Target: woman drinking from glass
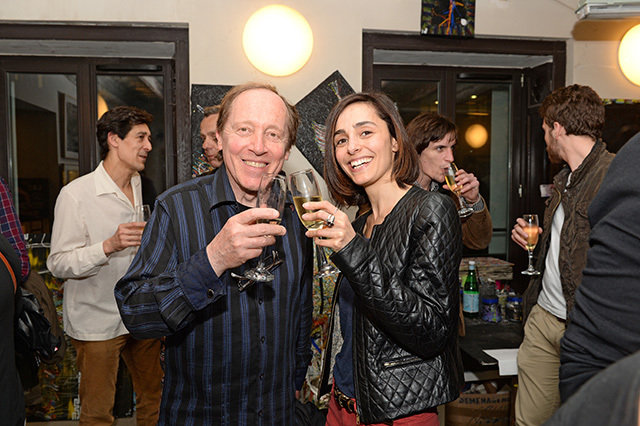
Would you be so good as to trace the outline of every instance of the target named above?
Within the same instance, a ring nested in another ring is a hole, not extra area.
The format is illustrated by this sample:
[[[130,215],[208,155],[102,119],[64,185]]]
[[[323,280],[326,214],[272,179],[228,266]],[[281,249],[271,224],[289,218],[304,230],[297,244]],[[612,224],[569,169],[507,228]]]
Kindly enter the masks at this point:
[[[458,273],[461,256],[461,227],[456,208],[451,198],[436,192],[425,191],[414,185],[419,172],[416,152],[408,140],[400,117],[392,101],[385,95],[377,93],[356,93],[343,98],[332,110],[327,120],[325,152],[325,179],[338,208],[327,201],[306,203],[306,220],[323,220],[327,224],[321,229],[307,231],[307,236],[314,237],[316,244],[334,249],[331,259],[341,271],[333,301],[338,305],[339,319],[333,314],[330,323],[330,336],[340,333],[344,341],[335,358],[333,388],[326,425],[384,424],[405,425],[439,425],[436,407],[457,398],[464,380],[457,340],[459,305],[459,288]],[[338,207],[370,205],[370,210],[352,222]]]

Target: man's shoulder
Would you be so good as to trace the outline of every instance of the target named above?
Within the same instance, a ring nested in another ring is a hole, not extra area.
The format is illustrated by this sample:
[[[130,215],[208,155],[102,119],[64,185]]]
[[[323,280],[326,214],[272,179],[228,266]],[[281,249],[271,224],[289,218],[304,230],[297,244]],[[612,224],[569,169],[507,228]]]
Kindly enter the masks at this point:
[[[68,183],[62,187],[60,192],[63,193],[76,194],[76,195],[84,192],[91,188],[95,188],[94,183],[96,179],[96,170],[94,170],[77,178]]]
[[[213,175],[206,175],[204,176],[198,177],[175,185],[169,188],[157,197],[158,201],[162,202],[175,197],[190,193],[199,193],[206,190],[206,186],[211,184],[216,177]]]

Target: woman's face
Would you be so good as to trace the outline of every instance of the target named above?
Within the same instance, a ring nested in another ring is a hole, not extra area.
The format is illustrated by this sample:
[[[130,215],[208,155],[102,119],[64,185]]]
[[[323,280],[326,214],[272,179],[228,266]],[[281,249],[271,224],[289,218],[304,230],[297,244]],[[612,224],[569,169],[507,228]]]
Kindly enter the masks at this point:
[[[359,102],[347,106],[338,118],[332,140],[335,148],[335,156],[338,164],[354,183],[365,188],[378,183],[385,183],[390,181],[393,162],[395,154],[398,150],[398,145],[396,139],[391,137],[387,124],[378,115],[374,107],[367,103]]]

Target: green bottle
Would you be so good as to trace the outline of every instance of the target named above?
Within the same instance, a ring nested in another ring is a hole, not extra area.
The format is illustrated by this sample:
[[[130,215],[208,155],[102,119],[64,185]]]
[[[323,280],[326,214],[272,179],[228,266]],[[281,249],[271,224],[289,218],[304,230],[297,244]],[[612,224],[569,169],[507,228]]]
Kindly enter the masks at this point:
[[[476,272],[475,261],[469,261],[469,271],[464,283],[462,303],[463,303],[463,315],[468,318],[478,318],[479,314],[479,290]]]

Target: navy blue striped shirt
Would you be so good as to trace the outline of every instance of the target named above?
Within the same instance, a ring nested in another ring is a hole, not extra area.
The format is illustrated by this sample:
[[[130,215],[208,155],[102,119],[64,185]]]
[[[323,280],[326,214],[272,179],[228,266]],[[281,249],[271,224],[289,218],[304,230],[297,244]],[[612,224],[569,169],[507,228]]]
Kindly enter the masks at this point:
[[[312,263],[312,240],[304,236],[305,229],[298,218],[289,195],[281,224],[287,228],[286,236],[276,238],[276,247],[284,263],[275,270],[275,281],[267,283],[259,283],[240,293],[229,270],[218,277],[211,267],[204,249],[229,218],[246,208],[236,203],[224,166],[216,173],[175,186],[158,197],[153,214],[145,229],[140,250],[126,274],[116,285],[115,294],[124,323],[134,337],[143,338],[167,336],[165,377],[159,424],[176,425],[294,425],[295,391],[301,387],[311,355],[310,351]],[[251,261],[232,271],[240,274],[256,262]]]

